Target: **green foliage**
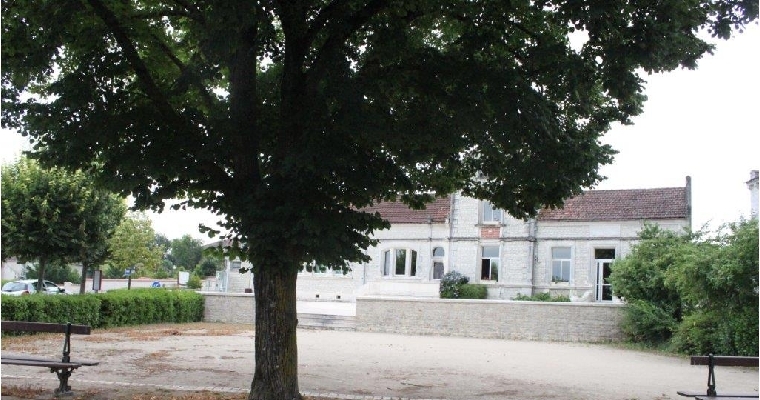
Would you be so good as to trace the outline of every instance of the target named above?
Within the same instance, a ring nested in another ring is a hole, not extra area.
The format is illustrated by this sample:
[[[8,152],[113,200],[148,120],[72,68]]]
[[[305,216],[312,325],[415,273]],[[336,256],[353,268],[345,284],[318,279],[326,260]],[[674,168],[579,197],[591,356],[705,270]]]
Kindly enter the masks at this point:
[[[64,323],[69,322],[89,325],[95,327],[99,326],[100,318],[100,302],[94,295],[50,295],[48,296],[3,296],[0,306],[3,319],[10,320]]]
[[[459,287],[459,299],[487,299],[488,295],[486,285],[480,284],[471,284],[467,283]]]
[[[190,270],[194,269],[201,259],[203,254],[202,243],[200,240],[192,238],[190,235],[185,235],[179,239],[172,240],[171,245],[171,255],[176,266],[180,266]]]
[[[614,263],[611,279],[615,292],[628,302],[623,329],[631,340],[658,347],[669,346],[676,351],[693,354],[758,355],[758,349],[758,235],[757,219],[725,225],[719,233],[711,237],[701,232],[690,235],[680,235],[650,227],[641,232],[641,241],[624,260]]]
[[[153,276],[162,266],[164,249],[156,244],[154,231],[150,219],[143,213],[130,213],[116,229],[115,234],[109,239],[110,256],[107,261],[109,265],[106,273],[106,277],[123,277],[125,269],[132,268],[136,270],[134,277],[147,276]]]
[[[65,282],[77,283],[81,283],[82,276],[73,268],[65,264],[59,263],[52,263],[46,269],[44,279],[61,284]],[[35,279],[39,278],[38,269],[38,264],[34,264],[25,268],[24,276],[28,279]]]
[[[624,259],[613,263],[610,279],[615,295],[622,298],[631,305],[626,310],[623,327],[625,332],[632,340],[641,341],[654,346],[658,346],[669,340],[682,316],[683,303],[677,289],[665,283],[668,272],[676,263],[682,261],[682,252],[691,245],[691,240],[696,236],[661,229],[655,225],[646,225],[639,234],[640,242],[632,248],[631,253]]]
[[[453,299],[460,298],[461,294],[462,286],[469,282],[469,278],[456,271],[449,271],[441,278],[439,288],[440,298],[447,299]]]
[[[200,277],[197,274],[193,273],[189,278],[187,283],[187,287],[190,289],[200,289],[202,286],[202,281]]]
[[[198,266],[196,272],[201,276],[215,276],[217,270],[223,269],[223,261],[218,260],[214,258],[205,257],[201,261]]]
[[[551,294],[547,292],[542,292],[530,296],[519,293],[511,300],[520,301],[524,301],[547,302],[570,302],[570,297],[563,295],[551,296]]]
[[[87,324],[94,328],[160,323],[198,322],[202,320],[204,303],[203,296],[193,291],[149,288],[149,289],[117,290],[99,294],[34,296],[3,296],[0,305],[3,318],[8,320]]]
[[[108,239],[125,212],[125,207],[121,199],[114,194],[98,188],[92,175],[80,171],[72,172],[56,167],[44,169],[34,160],[23,158],[14,164],[2,167],[2,237],[2,259],[15,255],[23,260],[37,260],[36,276],[43,280],[48,263],[64,264],[70,262],[81,262],[84,267],[101,261],[105,257]]]

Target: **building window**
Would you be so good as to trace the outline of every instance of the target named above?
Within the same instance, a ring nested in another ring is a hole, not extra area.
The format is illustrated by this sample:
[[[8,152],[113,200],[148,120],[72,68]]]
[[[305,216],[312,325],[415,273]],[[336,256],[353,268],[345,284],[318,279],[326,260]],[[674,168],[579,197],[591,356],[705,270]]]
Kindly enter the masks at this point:
[[[495,208],[495,206],[489,202],[483,200],[482,205],[482,223],[497,223],[502,222],[502,210]]]
[[[499,259],[499,246],[482,246],[481,269],[481,281],[498,281]]]
[[[571,252],[571,247],[554,247],[551,249],[552,253],[552,283],[568,282],[570,281],[572,265]]]
[[[438,280],[442,279],[443,275],[444,275],[445,271],[443,260],[445,253],[443,247],[435,247],[432,254],[433,258],[432,279],[434,280]]]
[[[238,261],[234,261],[230,262],[230,271],[233,272],[239,272],[240,269],[242,264],[241,265],[241,261],[237,260]]]
[[[417,265],[417,253],[415,250],[405,249],[390,249],[383,252],[383,276],[416,276]]]

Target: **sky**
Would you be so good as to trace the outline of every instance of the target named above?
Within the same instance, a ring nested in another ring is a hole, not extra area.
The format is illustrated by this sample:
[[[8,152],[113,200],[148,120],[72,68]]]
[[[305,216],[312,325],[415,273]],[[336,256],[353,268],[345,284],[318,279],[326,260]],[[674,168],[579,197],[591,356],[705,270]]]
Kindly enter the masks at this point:
[[[601,140],[619,151],[611,165],[603,166],[599,172],[608,178],[595,189],[630,189],[685,186],[687,175],[692,179],[692,227],[714,229],[723,223],[737,220],[750,213],[750,198],[746,183],[752,170],[760,169],[760,127],[758,123],[760,84],[760,27],[754,24],[727,41],[714,41],[717,45],[713,55],[707,55],[699,62],[697,70],[681,70],[646,76],[645,94],[649,97],[641,115],[633,119],[634,125],[615,125]],[[149,213],[155,230],[173,240],[187,234],[207,242],[211,240],[198,232],[198,223],[213,226],[217,218],[211,213],[201,210],[174,211],[168,210],[161,214]],[[12,162],[28,145],[19,134],[4,129],[0,134],[0,154],[3,163]]]

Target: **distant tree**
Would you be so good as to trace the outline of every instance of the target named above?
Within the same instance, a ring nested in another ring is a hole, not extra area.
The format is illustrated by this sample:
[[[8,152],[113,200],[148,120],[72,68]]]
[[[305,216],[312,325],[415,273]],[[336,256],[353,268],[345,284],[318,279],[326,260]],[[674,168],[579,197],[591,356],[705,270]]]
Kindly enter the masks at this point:
[[[373,231],[390,226],[378,215],[361,211],[380,200],[398,199],[418,209],[433,198],[457,191],[492,203],[519,218],[534,215],[542,206],[561,206],[563,200],[600,181],[599,165],[611,163],[614,151],[599,140],[614,122],[627,123],[642,111],[644,74],[696,66],[697,60],[713,48],[697,35],[704,27],[723,39],[758,17],[756,0],[457,1],[453,0],[380,1],[376,0],[210,1],[135,0],[127,2],[26,0],[2,2],[3,44],[2,48],[3,126],[20,130],[35,142],[35,154],[47,163],[96,168],[104,181],[135,198],[137,207],[161,210],[166,199],[187,198],[186,206],[208,208],[222,216],[233,255],[252,261],[256,299],[255,370],[248,399],[299,399],[296,329],[296,281],[300,266],[313,262],[342,269],[351,261],[366,261]]]
[[[107,261],[109,265],[109,275],[119,274],[123,276],[125,270],[129,268],[136,268],[136,274],[152,276],[161,265],[164,251],[161,247],[157,246],[155,240],[155,234],[150,219],[143,213],[130,212],[117,228],[109,243],[110,255]]]
[[[185,235],[178,239],[171,240],[171,255],[175,265],[183,267],[187,270],[193,270],[200,261],[203,255],[202,241],[195,239],[189,235]]]
[[[73,261],[81,262],[86,267],[103,259],[107,245],[107,240],[124,212],[121,200],[112,193],[97,188],[93,179],[82,171],[70,172],[60,168],[43,168],[34,160],[23,158],[14,164],[2,167],[2,259],[15,255],[23,260],[37,260],[36,276],[40,282],[45,278],[46,268],[49,263],[66,264]]]
[[[161,265],[158,269],[157,274],[162,276],[155,276],[158,278],[162,278],[170,276],[173,270],[174,266],[174,262],[173,258],[171,254],[171,240],[165,235],[160,233],[156,233],[155,238],[155,244],[163,250],[163,256]]]
[[[218,270],[222,269],[224,265],[223,260],[221,260],[216,257],[211,256],[211,257],[207,255],[203,257],[198,265],[197,269],[200,276],[214,276]]]

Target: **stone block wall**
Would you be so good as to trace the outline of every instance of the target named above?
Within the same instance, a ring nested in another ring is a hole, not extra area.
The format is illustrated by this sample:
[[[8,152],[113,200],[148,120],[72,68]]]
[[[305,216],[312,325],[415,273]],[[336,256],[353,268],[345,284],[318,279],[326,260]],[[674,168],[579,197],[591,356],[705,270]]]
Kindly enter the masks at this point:
[[[204,316],[204,322],[242,323],[249,324],[254,324],[255,320],[255,298],[253,294],[233,293],[205,292],[201,292],[205,299]]]
[[[598,303],[553,303],[486,300],[405,299],[400,298],[358,297],[356,309],[356,329],[362,331],[422,335],[435,335],[523,340],[578,342],[611,342],[623,340],[620,328],[624,307],[620,304]]]

